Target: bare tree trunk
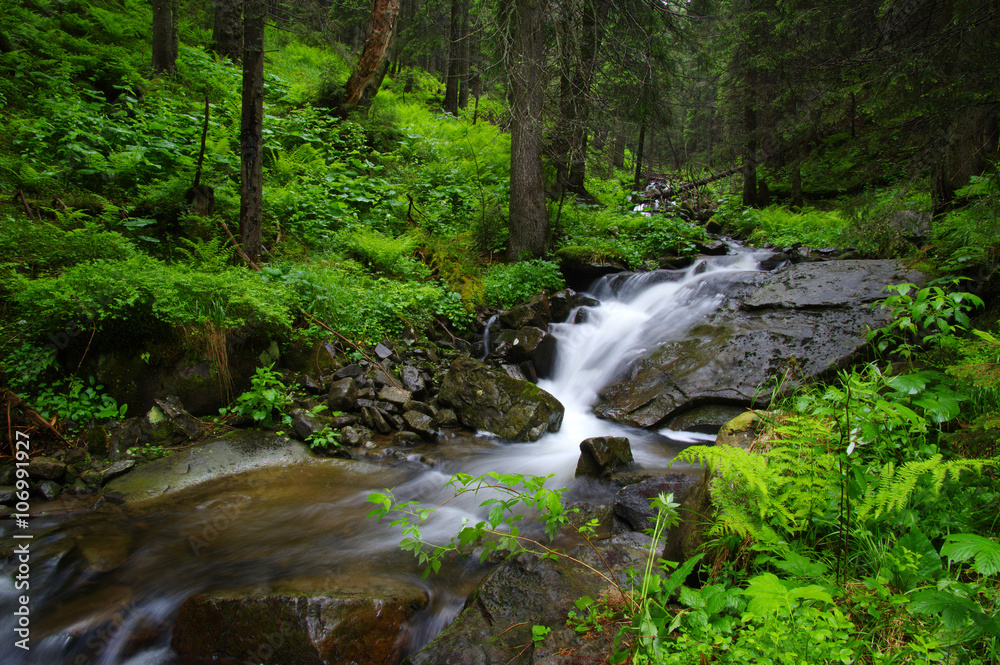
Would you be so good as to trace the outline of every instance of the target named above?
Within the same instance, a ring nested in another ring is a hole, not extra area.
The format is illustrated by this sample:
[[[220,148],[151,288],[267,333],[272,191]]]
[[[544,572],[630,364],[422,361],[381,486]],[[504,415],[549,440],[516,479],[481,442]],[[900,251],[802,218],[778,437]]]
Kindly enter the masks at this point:
[[[174,70],[175,60],[172,46],[173,32],[172,7],[172,0],[152,0],[153,16],[152,57],[152,67],[155,72],[171,74]]]
[[[361,106],[368,106],[377,93],[385,74],[388,63],[388,57],[400,5],[400,0],[373,0],[372,14],[368,26],[368,33],[363,50],[345,87],[345,100],[342,106],[348,110]]]
[[[256,262],[261,250],[262,204],[262,158],[264,30],[266,11],[266,0],[245,0],[244,17],[244,43],[241,130],[241,203],[239,231],[244,252],[251,261]]]
[[[792,203],[792,207],[801,209],[804,203],[803,200],[801,178],[801,170],[802,154],[801,143],[797,136],[793,136],[791,149],[792,153],[792,162],[789,167]]]
[[[468,106],[470,86],[471,35],[469,30],[470,18],[471,0],[463,0],[462,21],[461,31],[462,39],[460,51],[461,65],[460,75],[459,108],[464,109]]]
[[[543,94],[542,85],[542,68],[544,61],[543,0],[516,0],[504,9],[510,42],[507,53],[511,95],[511,173],[509,214],[510,236],[508,247],[508,259],[513,260],[544,255],[548,247],[549,226],[545,202],[541,155]]]
[[[175,63],[178,56],[179,42],[179,0],[172,0],[171,7],[171,41],[170,43],[172,63]]]
[[[459,106],[459,96],[461,84],[460,76],[461,72],[460,52],[462,39],[461,30],[462,20],[461,15],[463,4],[462,0],[452,0],[450,20],[448,56],[446,74],[446,87],[443,108],[446,113],[457,115]]]
[[[636,154],[634,177],[634,189],[638,191],[642,189],[645,183],[643,182],[642,175],[643,162],[646,139],[646,122],[644,118],[641,123]]]
[[[757,206],[757,145],[756,134],[757,116],[756,111],[748,100],[744,105],[744,129],[746,133],[746,151],[744,159],[744,182],[742,202],[746,206]]]
[[[243,0],[214,0],[214,22],[212,39],[214,52],[235,62],[239,62],[242,58],[242,42],[243,38],[242,11]]]

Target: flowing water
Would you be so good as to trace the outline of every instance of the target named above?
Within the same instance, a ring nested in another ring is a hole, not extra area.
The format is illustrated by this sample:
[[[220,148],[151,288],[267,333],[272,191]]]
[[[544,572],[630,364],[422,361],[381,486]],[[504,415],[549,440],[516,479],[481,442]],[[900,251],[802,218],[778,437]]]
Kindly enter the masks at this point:
[[[570,496],[592,497],[610,492],[599,483],[573,479],[581,440],[595,436],[628,436],[638,466],[662,470],[682,447],[711,438],[697,433],[637,430],[598,419],[590,411],[600,389],[627,371],[631,361],[646,350],[681,335],[717,308],[735,283],[757,268],[757,257],[749,252],[702,261],[687,270],[604,277],[591,290],[602,305],[584,308],[551,329],[559,344],[554,377],[539,383],[566,406],[562,429],[533,443],[505,443],[489,435],[451,435],[434,444],[408,450],[406,459],[380,463],[327,459],[220,479],[145,509],[103,508],[99,511],[34,517],[30,580],[31,652],[13,647],[18,591],[12,565],[0,579],[0,665],[22,663],[92,665],[183,665],[169,648],[169,632],[180,606],[191,594],[269,584],[309,576],[354,586],[371,577],[392,577],[425,586],[431,603],[405,630],[406,649],[418,649],[448,624],[485,570],[476,563],[453,563],[444,573],[420,583],[420,571],[411,556],[398,550],[399,531],[365,518],[372,506],[364,501],[370,492],[392,487],[396,497],[436,505],[446,498],[441,486],[458,471],[479,475],[489,471],[554,476],[548,486],[570,486]],[[477,502],[469,498],[443,507],[423,532],[426,538],[447,542],[464,517],[475,515]],[[3,523],[1,535],[10,536],[10,523]],[[90,564],[77,553],[90,550]]]

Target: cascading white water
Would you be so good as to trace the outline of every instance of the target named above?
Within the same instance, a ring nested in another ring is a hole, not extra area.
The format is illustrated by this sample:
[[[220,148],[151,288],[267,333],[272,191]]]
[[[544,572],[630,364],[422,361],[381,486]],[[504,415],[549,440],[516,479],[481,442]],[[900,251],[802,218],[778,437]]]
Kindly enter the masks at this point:
[[[760,255],[743,250],[737,254],[699,260],[687,270],[663,271],[604,277],[591,287],[591,295],[601,304],[573,311],[568,322],[551,325],[551,331],[558,340],[556,364],[552,377],[539,382],[539,386],[555,396],[566,409],[560,432],[548,434],[534,444],[521,444],[470,462],[469,473],[483,473],[490,470],[539,475],[556,474],[553,485],[561,486],[572,480],[579,453],[579,445],[584,439],[597,436],[627,436],[632,444],[633,454],[640,465],[662,466],[676,446],[706,438],[682,434],[663,436],[597,418],[591,411],[600,391],[628,368],[631,362],[648,350],[669,340],[678,339],[712,313],[723,301],[733,284],[757,269]]]

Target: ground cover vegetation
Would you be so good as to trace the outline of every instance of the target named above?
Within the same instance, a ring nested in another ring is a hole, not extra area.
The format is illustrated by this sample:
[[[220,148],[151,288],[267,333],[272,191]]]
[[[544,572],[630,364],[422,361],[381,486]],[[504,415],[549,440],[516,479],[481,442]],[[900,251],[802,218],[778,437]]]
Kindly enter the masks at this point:
[[[85,371],[87,354],[126,348],[150,363],[149,343],[173,340],[208,346],[262,334],[283,347],[340,333],[347,354],[387,338],[473,334],[477,313],[564,286],[560,267],[582,262],[612,263],[637,270],[696,255],[709,227],[761,244],[854,247],[861,256],[903,257],[938,276],[937,283],[886,293],[893,323],[874,333],[872,362],[778,400],[752,449],[692,448],[685,454],[718,470],[717,512],[703,556],[662,566],[653,552],[625,611],[582,598],[575,626],[622,628],[618,658],[641,662],[996,662],[998,655],[997,437],[1000,348],[994,288],[1000,244],[997,112],[998,10],[994,3],[774,2],[585,0],[271,3],[262,45],[263,73],[241,68],[222,3],[187,0],[166,9],[136,0],[17,0],[0,14],[0,362],[8,385],[68,438],[127,411]],[[459,544],[502,526],[505,510],[523,502],[564,524],[557,498],[533,479],[461,479],[462,488],[487,483],[521,487]],[[277,373],[264,367],[230,409],[265,425],[275,420],[284,394]],[[246,206],[247,99],[240,86],[257,76],[261,92],[259,206]],[[637,215],[633,194],[654,173],[698,183],[696,196],[676,196],[664,213]],[[379,11],[398,25],[391,44],[367,39],[366,26]],[[356,83],[371,48],[385,79]],[[670,497],[660,497],[660,531],[678,517]],[[407,547],[426,555],[415,532]],[[314,445],[337,445],[328,431]],[[509,551],[525,543],[500,539]]]

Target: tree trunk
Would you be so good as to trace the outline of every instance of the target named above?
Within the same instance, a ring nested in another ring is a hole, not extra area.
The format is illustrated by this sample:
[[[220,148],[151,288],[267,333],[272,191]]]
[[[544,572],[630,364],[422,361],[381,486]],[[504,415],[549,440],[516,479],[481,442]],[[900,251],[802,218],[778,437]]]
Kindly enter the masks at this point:
[[[214,52],[235,62],[239,62],[242,58],[242,42],[243,38],[242,11],[243,0],[214,0],[214,22],[212,39]]]
[[[510,235],[508,247],[508,259],[513,260],[544,255],[548,247],[549,226],[545,202],[541,155],[543,94],[542,85],[542,69],[544,58],[543,0],[516,0],[502,9],[507,15],[510,40],[507,56],[509,63],[509,81],[511,93],[511,172],[509,214]]]
[[[801,209],[804,203],[803,199],[801,179],[801,164],[802,160],[801,147],[801,143],[797,137],[793,136],[791,149],[792,153],[792,162],[789,167],[792,203],[791,204],[793,208]]]
[[[469,28],[470,18],[471,0],[463,0],[462,21],[461,31],[462,37],[460,52],[461,64],[459,98],[459,108],[464,109],[468,106],[470,86],[471,35]]]
[[[742,202],[744,206],[757,207],[757,152],[756,129],[756,111],[748,101],[744,105],[744,129],[746,133],[746,149],[744,161],[744,181]]]
[[[179,0],[172,0],[171,7],[171,36],[170,40],[171,56],[171,62],[175,63],[178,56],[179,40]]]
[[[644,155],[644,151],[646,139],[646,123],[644,118],[640,126],[640,131],[639,135],[635,161],[634,182],[634,189],[637,191],[642,189],[645,183],[642,180],[642,172]]]
[[[453,115],[458,115],[461,80],[461,45],[465,38],[461,35],[463,0],[451,0],[448,58],[446,74],[446,88],[443,106],[444,111]]]
[[[153,16],[152,47],[152,67],[155,72],[169,74],[173,72],[175,61],[173,55],[172,41],[173,37],[172,6],[172,0],[152,0]]]
[[[262,204],[262,158],[264,30],[266,10],[266,0],[245,0],[244,17],[243,74],[241,128],[241,203],[239,231],[244,252],[251,261],[256,262],[261,250]]]
[[[368,106],[377,93],[386,72],[389,52],[399,10],[400,0],[373,0],[372,14],[368,26],[368,33],[363,50],[353,71],[345,87],[345,99],[343,106],[346,110]]]

